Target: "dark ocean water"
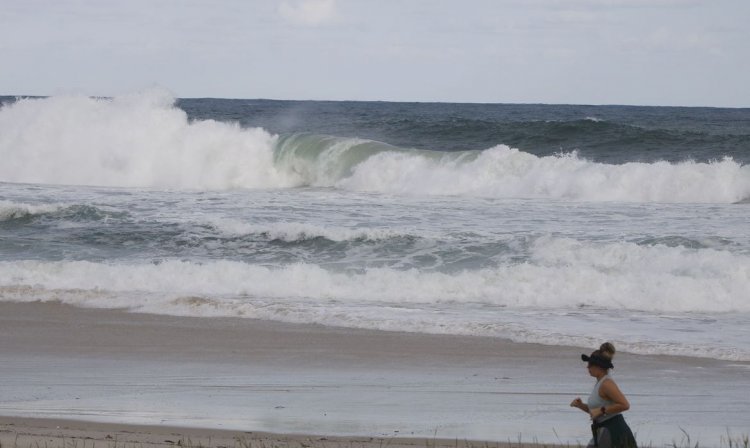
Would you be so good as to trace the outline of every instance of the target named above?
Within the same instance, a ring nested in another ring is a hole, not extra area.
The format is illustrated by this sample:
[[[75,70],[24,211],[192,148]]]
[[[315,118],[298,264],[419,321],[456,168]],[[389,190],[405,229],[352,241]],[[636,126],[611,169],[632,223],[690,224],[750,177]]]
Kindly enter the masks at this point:
[[[177,104],[192,118],[235,121],[246,127],[260,127],[277,134],[290,134],[299,132],[371,139],[401,147],[443,151],[481,150],[502,144],[539,156],[575,151],[588,160],[609,163],[695,160],[703,162],[729,157],[741,163],[750,162],[750,109],[614,106],[483,104],[354,102],[289,101],[210,99],[180,99]]]

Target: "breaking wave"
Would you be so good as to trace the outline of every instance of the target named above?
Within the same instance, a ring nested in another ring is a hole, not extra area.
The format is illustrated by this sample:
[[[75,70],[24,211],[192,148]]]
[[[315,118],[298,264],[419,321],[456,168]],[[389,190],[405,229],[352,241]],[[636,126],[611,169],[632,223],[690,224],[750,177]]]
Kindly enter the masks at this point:
[[[750,199],[750,167],[728,158],[707,163],[695,161],[611,164],[591,162],[574,152],[540,157],[501,144],[489,149],[451,152],[401,148],[371,140],[309,134],[275,136],[260,128],[243,128],[239,124],[206,120],[189,120],[186,113],[174,105],[174,98],[164,91],[156,90],[109,99],[69,96],[18,100],[0,107],[0,181],[19,183],[66,184],[169,189],[212,190],[243,188],[284,188],[310,186],[403,195],[459,195],[499,198],[541,198],[582,201],[734,203]]]

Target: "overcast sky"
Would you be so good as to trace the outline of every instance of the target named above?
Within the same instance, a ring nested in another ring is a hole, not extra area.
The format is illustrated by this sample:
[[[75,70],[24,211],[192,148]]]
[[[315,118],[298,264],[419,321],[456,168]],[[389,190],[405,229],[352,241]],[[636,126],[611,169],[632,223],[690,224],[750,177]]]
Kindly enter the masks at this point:
[[[0,95],[42,95],[73,93],[110,96],[159,85],[182,97],[538,103],[750,106],[750,0],[110,0],[0,0]]]

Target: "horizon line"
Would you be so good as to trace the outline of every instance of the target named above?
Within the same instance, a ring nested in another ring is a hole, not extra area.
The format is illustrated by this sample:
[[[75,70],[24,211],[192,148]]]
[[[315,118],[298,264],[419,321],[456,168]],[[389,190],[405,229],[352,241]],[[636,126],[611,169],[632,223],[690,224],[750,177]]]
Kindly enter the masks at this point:
[[[216,96],[182,96],[174,95],[175,100],[229,100],[252,101],[299,102],[359,103],[382,103],[405,104],[443,104],[466,105],[507,105],[530,106],[568,106],[591,107],[621,107],[688,108],[733,109],[750,109],[750,106],[722,106],[700,105],[667,105],[627,103],[563,103],[531,101],[527,102],[501,102],[467,101],[421,100],[391,100],[341,99],[290,99],[257,97],[251,98]],[[123,95],[94,95],[79,93],[63,93],[50,95],[28,94],[1,94],[0,98],[48,98],[58,96],[84,96],[92,98],[113,98]],[[140,89],[133,93],[143,92],[149,89]]]

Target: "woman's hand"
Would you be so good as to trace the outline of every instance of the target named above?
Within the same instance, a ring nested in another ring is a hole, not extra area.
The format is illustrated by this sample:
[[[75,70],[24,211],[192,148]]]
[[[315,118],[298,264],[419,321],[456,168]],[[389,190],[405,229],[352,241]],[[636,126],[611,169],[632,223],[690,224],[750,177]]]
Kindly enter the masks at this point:
[[[592,420],[595,420],[602,415],[603,415],[601,408],[595,408],[595,409],[589,411]]]
[[[574,407],[579,409],[583,409],[583,403],[580,397],[575,398],[570,404],[571,407]]]

